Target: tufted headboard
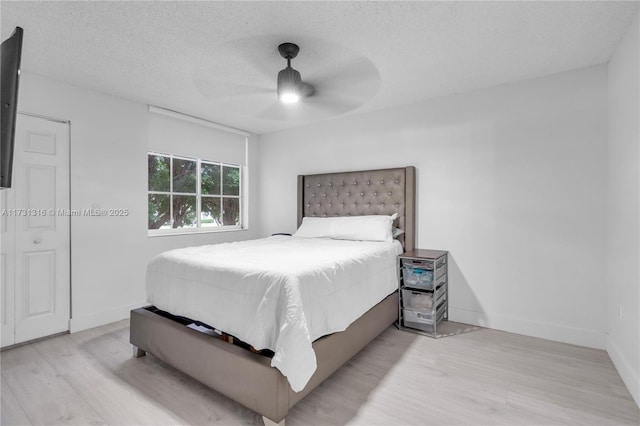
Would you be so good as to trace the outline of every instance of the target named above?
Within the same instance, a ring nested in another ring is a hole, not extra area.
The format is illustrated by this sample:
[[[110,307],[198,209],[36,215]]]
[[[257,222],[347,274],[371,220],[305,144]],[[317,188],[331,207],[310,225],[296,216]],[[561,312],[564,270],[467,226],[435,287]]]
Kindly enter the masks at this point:
[[[298,175],[298,228],[304,216],[331,217],[329,216],[385,215],[400,214],[396,226],[405,231],[403,244],[406,252],[415,248],[415,170],[413,166],[400,168],[308,175]]]

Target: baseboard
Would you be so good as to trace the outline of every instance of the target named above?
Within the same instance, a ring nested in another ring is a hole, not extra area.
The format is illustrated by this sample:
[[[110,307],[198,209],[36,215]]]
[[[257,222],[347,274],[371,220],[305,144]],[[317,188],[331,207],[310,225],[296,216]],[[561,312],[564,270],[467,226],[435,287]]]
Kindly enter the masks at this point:
[[[607,340],[607,352],[624,383],[638,406],[640,407],[640,379],[638,375],[640,372],[634,371],[630,362],[623,354],[617,345],[613,342],[610,336]]]
[[[449,320],[484,327],[535,337],[604,350],[606,347],[606,336],[604,331],[600,331],[571,327],[519,318],[496,314],[489,314],[482,312],[473,311],[450,307]]]
[[[70,333],[73,333],[96,327],[128,318],[131,310],[149,304],[145,302],[132,304],[100,312],[87,315],[76,315],[70,320],[69,327]]]

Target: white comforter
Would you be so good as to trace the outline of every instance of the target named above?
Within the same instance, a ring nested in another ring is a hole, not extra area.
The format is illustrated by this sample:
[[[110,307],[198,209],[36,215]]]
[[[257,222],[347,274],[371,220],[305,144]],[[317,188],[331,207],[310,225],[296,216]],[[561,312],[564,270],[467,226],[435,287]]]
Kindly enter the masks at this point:
[[[271,365],[279,369],[287,378],[294,392],[302,390],[316,369],[316,358],[311,345],[315,339],[334,332],[343,331],[355,320],[397,288],[396,258],[402,251],[400,243],[370,242],[275,236],[269,238],[172,250],[158,256],[148,265],[146,282],[148,302],[170,313],[199,320],[237,337],[258,349],[269,349],[275,352]]]

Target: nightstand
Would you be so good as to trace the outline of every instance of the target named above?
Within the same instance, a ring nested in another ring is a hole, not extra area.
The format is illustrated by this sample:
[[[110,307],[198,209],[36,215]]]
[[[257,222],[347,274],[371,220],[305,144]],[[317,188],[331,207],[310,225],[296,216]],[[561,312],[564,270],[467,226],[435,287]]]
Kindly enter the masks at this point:
[[[399,292],[399,302],[398,329],[410,331],[437,338],[437,329],[440,322],[448,319],[448,251],[415,249],[398,256]]]

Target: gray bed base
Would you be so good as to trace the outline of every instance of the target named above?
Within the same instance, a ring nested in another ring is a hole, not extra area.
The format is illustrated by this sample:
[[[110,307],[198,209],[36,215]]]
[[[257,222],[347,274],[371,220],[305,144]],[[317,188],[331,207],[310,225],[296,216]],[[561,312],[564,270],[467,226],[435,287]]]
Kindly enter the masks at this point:
[[[315,341],[313,345],[317,360],[317,369],[306,387],[299,394],[292,391],[285,377],[276,369],[270,366],[270,359],[198,332],[143,308],[131,311],[130,341],[134,346],[134,357],[148,352],[197,380],[262,415],[265,423],[284,424],[284,419],[291,408],[397,319],[398,313],[398,295],[393,293],[375,306],[348,327],[345,331],[329,335]],[[415,245],[415,216],[416,172],[414,167],[409,167],[298,176],[298,199],[297,218],[299,226],[304,216],[332,217],[399,213],[397,226],[405,231],[403,241],[404,251],[411,251]]]
[[[345,330],[316,340],[313,345],[317,360],[317,369],[309,382],[301,392],[294,392],[286,379],[279,370],[270,366],[271,359],[194,330],[172,320],[156,314],[144,308],[132,310],[130,342],[134,345],[134,356],[141,356],[148,352],[179,370],[277,424],[282,424],[290,409],[394,322],[397,318],[398,294],[394,292],[368,311]]]

